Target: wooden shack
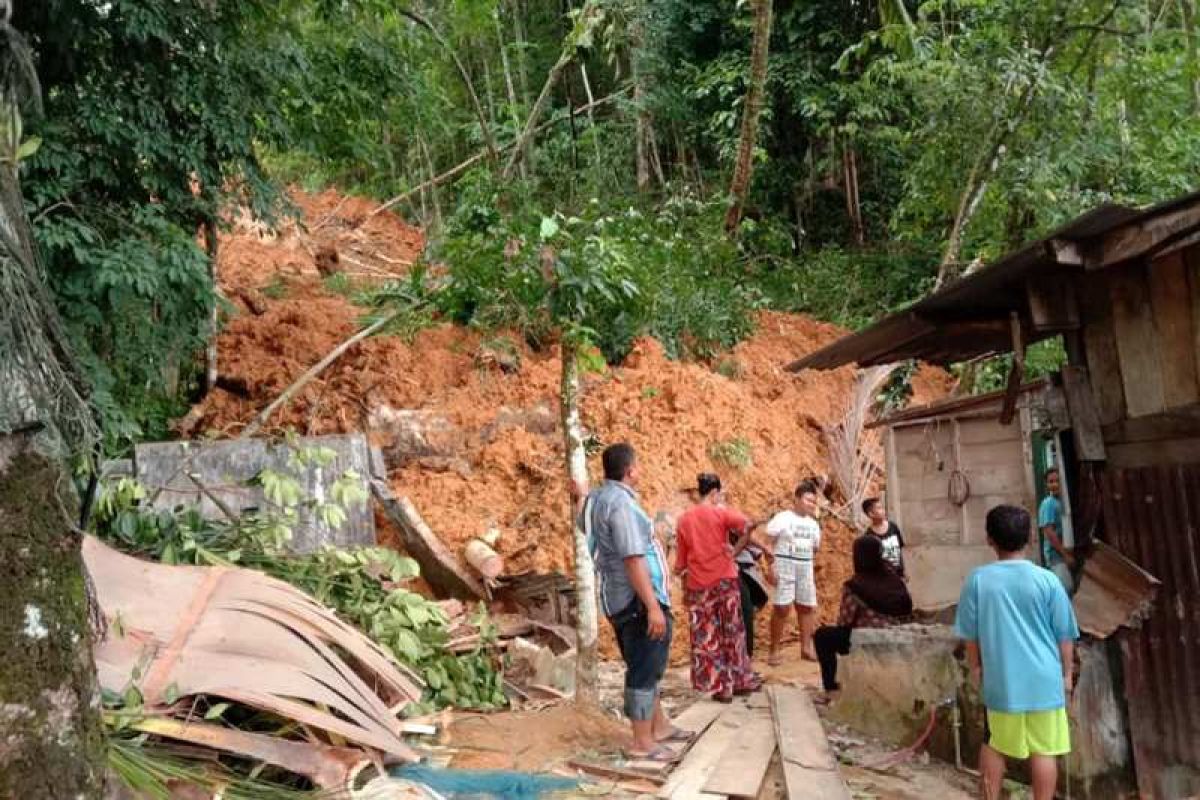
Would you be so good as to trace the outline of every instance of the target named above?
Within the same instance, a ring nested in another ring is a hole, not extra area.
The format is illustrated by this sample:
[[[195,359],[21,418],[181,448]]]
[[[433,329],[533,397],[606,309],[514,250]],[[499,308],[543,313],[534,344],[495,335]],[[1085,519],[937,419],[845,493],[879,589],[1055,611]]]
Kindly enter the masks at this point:
[[[999,421],[1004,393],[952,399],[902,411],[872,424],[882,428],[888,481],[885,499],[890,519],[902,529],[906,547],[906,568],[914,601],[919,610],[934,612],[956,604],[964,578],[974,568],[994,558],[986,540],[983,521],[987,510],[998,503],[1018,504],[1032,510],[1036,509],[1036,470],[1031,447],[1038,423],[1034,409],[1045,387],[1041,382],[1024,386],[1015,424],[1005,425]]]
[[[1012,353],[1014,366],[996,420],[1017,430],[1025,349],[1032,343],[1060,335],[1068,362],[1051,381],[1065,411],[1052,428],[1063,438],[1062,465],[1073,502],[1074,533],[1079,554],[1086,560],[1092,541],[1104,542],[1162,581],[1156,600],[1143,624],[1119,631],[1121,694],[1126,701],[1139,794],[1147,798],[1185,798],[1200,791],[1200,196],[1196,193],[1144,210],[1108,204],[897,313],[790,365],[789,369],[827,369],[850,363],[866,366],[915,359],[945,365],[991,354]],[[959,529],[969,547],[970,526]]]

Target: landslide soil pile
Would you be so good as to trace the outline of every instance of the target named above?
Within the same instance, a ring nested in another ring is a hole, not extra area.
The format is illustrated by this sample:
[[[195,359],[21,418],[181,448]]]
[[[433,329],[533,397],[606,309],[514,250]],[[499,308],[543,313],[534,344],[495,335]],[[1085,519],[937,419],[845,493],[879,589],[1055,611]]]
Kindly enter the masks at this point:
[[[388,456],[394,489],[409,496],[432,528],[453,550],[494,528],[509,572],[571,570],[572,548],[557,401],[561,361],[556,347],[532,352],[520,338],[435,323],[408,339],[380,334],[355,346],[274,416],[263,431],[317,434],[367,430]],[[803,316],[769,312],[760,315],[756,334],[710,364],[669,360],[656,340],[642,339],[623,363],[586,377],[583,417],[596,447],[626,439],[641,453],[641,495],[647,511],[673,513],[685,508],[698,471],[721,473],[731,502],[757,518],[788,507],[792,489],[800,478],[829,471],[822,429],[841,420],[854,378],[852,369],[786,374],[783,365],[844,335],[844,329]],[[222,383],[184,420],[180,434],[233,436],[303,372],[360,327],[365,312],[322,282],[317,255],[334,248],[349,279],[365,283],[402,275],[423,247],[422,233],[391,214],[381,214],[355,229],[372,204],[330,193],[314,196],[293,193],[308,227],[292,224],[276,235],[242,223],[223,239],[218,270],[222,287],[238,309],[218,339]],[[816,567],[823,619],[834,617],[841,584],[850,573],[849,548],[855,532],[828,514],[823,521],[826,542]],[[914,378],[914,403],[927,402],[947,393],[948,375],[923,367]],[[589,464],[594,477],[601,475],[598,452]],[[867,446],[879,450],[874,433],[867,433]]]

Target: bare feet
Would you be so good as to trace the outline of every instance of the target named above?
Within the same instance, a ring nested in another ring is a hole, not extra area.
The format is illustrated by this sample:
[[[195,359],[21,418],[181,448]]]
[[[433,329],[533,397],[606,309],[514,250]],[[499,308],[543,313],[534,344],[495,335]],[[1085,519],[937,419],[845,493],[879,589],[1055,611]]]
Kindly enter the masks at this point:
[[[767,661],[767,665],[774,667],[780,666],[782,663],[782,657],[778,650],[772,650],[769,654]]]

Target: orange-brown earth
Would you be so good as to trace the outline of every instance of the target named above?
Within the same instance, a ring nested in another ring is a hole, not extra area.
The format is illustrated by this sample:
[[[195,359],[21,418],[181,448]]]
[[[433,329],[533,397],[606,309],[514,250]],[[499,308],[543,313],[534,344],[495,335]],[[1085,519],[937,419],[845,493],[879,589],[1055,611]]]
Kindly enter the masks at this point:
[[[408,495],[434,531],[454,550],[493,527],[501,533],[496,546],[511,572],[571,569],[572,551],[562,439],[556,424],[560,363],[557,347],[532,352],[517,336],[506,337],[519,358],[519,368],[507,373],[479,355],[493,345],[497,336],[443,323],[419,332],[410,343],[396,336],[375,336],[354,347],[274,416],[264,431],[296,430],[316,434],[365,429],[369,412],[379,407],[432,410],[457,427],[458,443],[453,465],[417,460],[392,471],[390,478],[398,492]],[[681,510],[698,471],[717,471],[724,478],[731,502],[756,517],[788,507],[791,490],[802,477],[829,472],[822,428],[841,420],[853,380],[853,369],[789,374],[783,365],[844,335],[844,329],[797,314],[761,313],[756,333],[713,364],[669,360],[656,340],[642,339],[623,363],[587,377],[582,405],[585,426],[603,444],[627,440],[640,452],[642,500],[649,512]],[[189,416],[184,434],[234,435],[297,377],[360,327],[364,311],[325,287],[317,270],[318,253],[338,249],[339,264],[353,281],[369,282],[402,275],[423,247],[422,233],[388,212],[368,218],[372,203],[328,192],[315,196],[293,193],[309,229],[291,223],[276,235],[243,223],[223,238],[218,271],[223,289],[238,309],[219,338],[220,371],[237,393],[217,388]],[[823,619],[835,615],[838,593],[849,572],[849,549],[855,531],[828,514],[823,521],[825,540],[816,568]],[[923,367],[914,378],[914,402],[928,402],[948,392],[948,375]],[[734,466],[713,455],[730,442],[744,443],[749,463]],[[867,445],[878,452],[875,434],[867,433]],[[599,476],[598,456],[592,458],[591,475]],[[522,423],[531,414],[543,424]],[[678,636],[681,654],[687,637]]]

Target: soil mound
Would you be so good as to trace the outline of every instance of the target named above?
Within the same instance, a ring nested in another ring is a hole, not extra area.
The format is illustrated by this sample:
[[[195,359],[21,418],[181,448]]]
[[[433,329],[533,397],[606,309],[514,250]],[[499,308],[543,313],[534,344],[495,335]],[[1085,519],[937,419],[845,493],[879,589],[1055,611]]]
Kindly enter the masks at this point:
[[[509,572],[570,570],[573,555],[557,398],[561,365],[557,347],[532,352],[518,336],[488,334],[439,323],[410,338],[380,335],[359,343],[275,415],[263,432],[298,431],[311,434],[366,430],[377,409],[422,411],[403,419],[437,418],[437,449],[409,451],[393,459],[390,478],[397,491],[409,496],[431,527],[453,550],[494,528]],[[762,312],[756,334],[710,364],[671,361],[655,340],[640,340],[624,363],[586,377],[583,401],[584,424],[593,437],[592,476],[600,476],[598,449],[611,442],[630,441],[641,455],[640,495],[648,512],[673,514],[685,508],[698,471],[718,471],[726,484],[730,502],[757,519],[789,506],[791,493],[799,479],[829,471],[822,429],[841,420],[853,380],[853,369],[787,374],[783,365],[844,335],[844,329],[800,315]],[[234,435],[297,377],[360,327],[364,311],[326,288],[318,276],[314,253],[324,240],[307,238],[326,230],[337,247],[359,235],[341,214],[362,214],[363,202],[326,193],[315,197],[293,195],[307,216],[309,234],[297,228],[272,240],[255,230],[237,229],[222,241],[219,275],[227,293],[285,282],[275,298],[258,292],[259,309],[241,309],[218,338],[222,385],[189,414],[184,434]],[[850,573],[849,550],[855,531],[828,513],[823,520],[825,543],[816,566],[823,620],[834,617],[841,585]],[[421,234],[391,214],[380,214],[362,228],[380,250],[355,256],[374,265],[413,260],[420,248]],[[922,367],[914,380],[914,403],[928,402],[947,393],[950,378],[941,371]],[[374,429],[371,437],[387,452],[402,449],[388,430]],[[868,446],[877,448],[876,433],[867,433]],[[406,431],[405,442],[422,432]]]

